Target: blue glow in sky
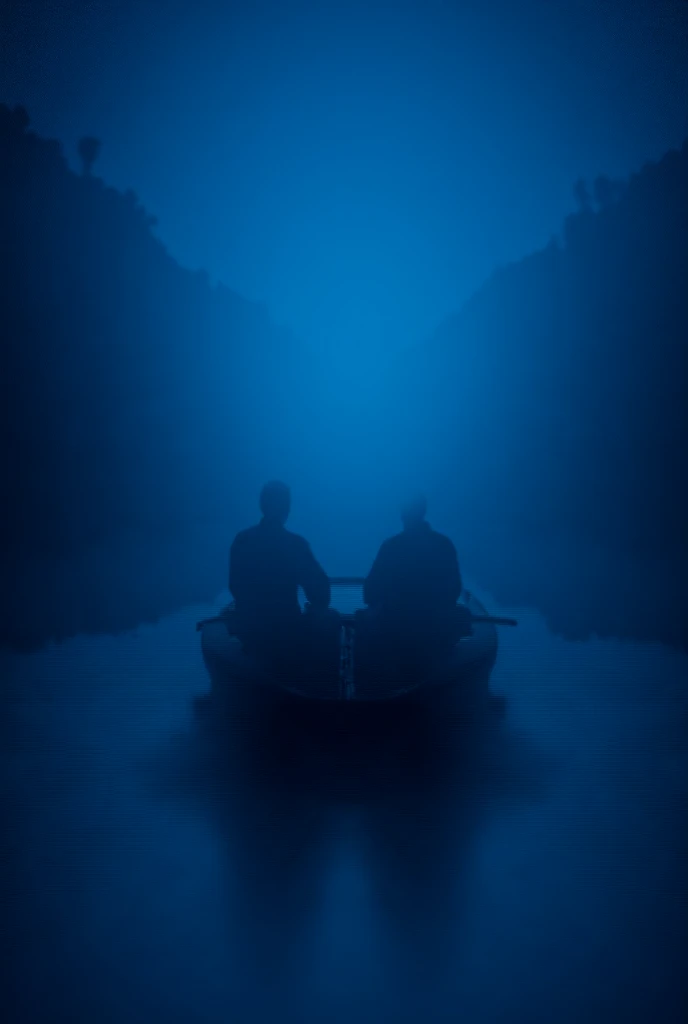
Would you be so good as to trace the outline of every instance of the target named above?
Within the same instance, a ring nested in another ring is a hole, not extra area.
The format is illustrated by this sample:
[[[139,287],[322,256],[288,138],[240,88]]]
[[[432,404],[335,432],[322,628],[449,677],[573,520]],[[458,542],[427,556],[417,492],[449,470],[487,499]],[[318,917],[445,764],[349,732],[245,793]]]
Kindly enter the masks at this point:
[[[50,4],[6,2],[0,66],[0,100],[26,103],[37,131],[61,137],[74,160],[79,136],[95,133],[105,143],[96,171],[117,187],[133,187],[159,222],[159,235],[183,265],[203,268],[244,295],[268,305],[271,315],[326,352],[382,355],[423,339],[498,266],[547,243],[573,205],[571,188],[577,176],[624,176],[683,140],[688,130],[688,4],[683,0],[468,2],[256,2],[249,4],[90,0]]]

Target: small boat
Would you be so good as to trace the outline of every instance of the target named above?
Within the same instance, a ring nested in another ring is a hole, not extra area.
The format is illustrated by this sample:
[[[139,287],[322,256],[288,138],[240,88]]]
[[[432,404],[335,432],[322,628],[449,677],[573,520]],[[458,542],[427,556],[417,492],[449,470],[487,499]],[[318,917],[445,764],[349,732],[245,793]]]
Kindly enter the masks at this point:
[[[204,660],[211,679],[213,697],[225,698],[240,697],[243,691],[295,702],[359,705],[375,705],[433,700],[438,694],[457,691],[468,699],[489,698],[489,678],[496,660],[498,648],[497,625],[516,625],[515,620],[490,616],[481,602],[468,591],[462,593],[459,603],[467,613],[466,620],[470,622],[470,635],[463,636],[455,643],[448,656],[429,672],[416,679],[401,681],[392,677],[382,680],[359,678],[355,663],[356,603],[359,607],[363,579],[354,577],[331,577],[333,605],[342,615],[339,678],[331,681],[277,678],[245,651],[232,626],[232,605],[228,606],[220,615],[197,623]]]

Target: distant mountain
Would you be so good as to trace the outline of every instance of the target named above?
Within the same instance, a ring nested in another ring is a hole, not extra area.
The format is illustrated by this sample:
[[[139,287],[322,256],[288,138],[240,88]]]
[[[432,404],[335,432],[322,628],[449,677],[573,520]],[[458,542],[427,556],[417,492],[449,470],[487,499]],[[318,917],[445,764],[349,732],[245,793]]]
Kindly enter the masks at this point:
[[[409,410],[410,445],[430,453],[442,500],[465,524],[464,542],[484,584],[503,600],[538,604],[556,628],[573,637],[602,633],[688,644],[688,143],[619,185],[600,177],[591,191],[581,182],[575,187],[580,210],[565,220],[561,238],[521,262],[500,269],[426,345],[417,347],[404,362],[398,383]]]
[[[4,569],[0,608],[0,642],[29,647],[82,630],[125,628],[184,603],[211,597],[225,584],[226,551],[233,517],[241,518],[247,498],[233,491],[239,473],[252,511],[261,475],[278,462],[269,427],[285,417],[289,382],[297,383],[309,354],[271,324],[265,312],[224,287],[212,287],[205,275],[184,270],[171,258],[153,231],[154,224],[132,191],[122,195],[91,173],[100,148],[96,139],[82,141],[83,176],[70,171],[57,142],[41,139],[30,131],[24,109],[0,106],[0,303],[2,314],[2,372],[0,376],[0,452],[5,499],[0,507],[0,554]],[[288,446],[288,421],[279,442]]]

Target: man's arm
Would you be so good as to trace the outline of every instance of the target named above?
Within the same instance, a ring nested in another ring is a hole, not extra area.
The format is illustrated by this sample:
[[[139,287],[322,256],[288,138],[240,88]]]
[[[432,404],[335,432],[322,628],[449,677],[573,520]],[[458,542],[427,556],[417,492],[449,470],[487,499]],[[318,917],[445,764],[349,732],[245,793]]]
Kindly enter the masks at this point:
[[[456,549],[452,541],[448,539],[447,544],[448,548],[446,581],[448,598],[452,603],[458,601],[463,587]]]
[[[388,548],[385,541],[380,548],[363,586],[363,598],[365,605],[372,606],[382,604],[386,596],[387,582],[387,559]]]
[[[326,609],[330,606],[331,592],[330,583],[326,573],[313,554],[309,545],[304,539],[300,553],[299,584],[303,590],[308,601],[315,609]]]
[[[230,549],[229,562],[228,583],[230,591],[235,600],[239,599],[243,588],[244,577],[242,551],[242,546],[240,535],[236,535]]]

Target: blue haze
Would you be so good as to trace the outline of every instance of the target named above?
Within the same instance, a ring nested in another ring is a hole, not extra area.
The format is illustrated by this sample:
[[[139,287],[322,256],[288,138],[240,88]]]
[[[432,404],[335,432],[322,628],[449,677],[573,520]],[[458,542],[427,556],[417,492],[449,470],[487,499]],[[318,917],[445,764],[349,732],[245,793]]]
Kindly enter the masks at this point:
[[[13,939],[4,966],[10,973],[4,990],[11,1021],[97,1020],[264,1024],[276,1020],[447,1024],[451,1021],[606,1022],[677,1024],[686,1008],[685,937],[686,656],[657,646],[608,642],[568,643],[550,636],[541,618],[518,609],[520,629],[505,633],[492,687],[509,698],[507,717],[493,738],[440,763],[433,749],[413,761],[392,743],[367,758],[358,745],[346,756],[301,743],[290,760],[259,746],[243,759],[213,744],[190,712],[193,698],[207,690],[192,624],[209,608],[197,607],[122,638],[83,638],[4,666],[12,743],[5,756],[9,831],[17,852],[9,863],[6,921]]]
[[[0,298],[2,318],[0,513],[0,734],[6,841],[1,882],[7,938],[2,993],[10,1024],[262,1021],[513,1024],[674,1024],[685,1019],[688,575],[687,372],[688,304],[688,4],[678,0],[619,3],[214,3],[8,2],[0,30]],[[307,535],[329,573],[365,573],[381,539],[397,529],[397,496],[411,482],[428,490],[431,523],[454,537],[467,582],[495,613],[515,614],[521,625],[503,636],[491,687],[507,697],[507,714],[495,732],[462,745],[446,723],[414,757],[394,743],[323,750],[316,735],[284,753],[273,734],[239,729],[216,744],[194,714],[194,699],[208,690],[194,622],[226,602],[227,549],[233,533],[257,518],[258,486],[277,475],[293,485],[292,528]],[[90,133],[104,142],[92,175],[80,175],[77,141]],[[594,195],[573,197],[579,175]]]
[[[622,177],[682,142],[688,131],[688,6],[684,0],[525,2],[354,2],[233,3],[132,0],[29,5],[10,0],[6,8],[0,67],[0,99],[27,105],[39,133],[59,137],[76,161],[76,142],[87,133],[105,142],[97,171],[118,188],[133,188],[159,219],[159,234],[182,265],[202,268],[246,297],[267,304],[272,315],[320,350],[338,358],[387,353],[421,340],[463,303],[494,269],[547,243],[573,205],[571,188],[578,175]]]

